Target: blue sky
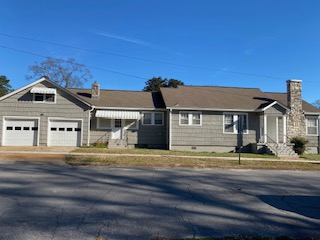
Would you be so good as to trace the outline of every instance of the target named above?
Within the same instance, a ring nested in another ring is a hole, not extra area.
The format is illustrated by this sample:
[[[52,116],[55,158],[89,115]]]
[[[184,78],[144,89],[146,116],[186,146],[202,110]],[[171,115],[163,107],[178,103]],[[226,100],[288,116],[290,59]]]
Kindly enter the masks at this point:
[[[249,87],[257,87],[264,91],[277,92],[286,92],[286,79],[303,79],[303,98],[311,103],[320,98],[319,90],[320,84],[320,0],[225,0],[221,1],[215,0],[126,0],[113,1],[107,0],[54,0],[49,1],[39,0],[1,0],[0,43],[0,74],[9,77],[14,90],[29,83],[25,78],[29,66],[45,59],[37,55],[59,58],[75,58],[77,62],[90,66],[90,70],[103,89],[142,90],[146,81],[154,76],[179,79],[189,85],[203,85]],[[76,47],[71,48],[6,36],[9,35]],[[92,82],[86,82],[83,86],[90,89]],[[82,48],[105,53],[80,50]]]

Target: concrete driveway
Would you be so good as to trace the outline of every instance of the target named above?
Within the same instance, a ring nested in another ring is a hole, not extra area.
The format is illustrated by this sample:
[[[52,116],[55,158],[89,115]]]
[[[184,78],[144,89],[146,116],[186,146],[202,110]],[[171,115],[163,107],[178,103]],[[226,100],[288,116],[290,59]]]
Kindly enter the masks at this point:
[[[219,237],[244,234],[249,235],[278,236],[285,235],[300,239],[320,237],[320,172],[284,171],[265,171],[202,169],[196,170],[188,169],[124,168],[92,167],[71,167],[61,163],[23,162],[0,161],[0,239],[53,239],[97,239],[141,239],[170,238]]]

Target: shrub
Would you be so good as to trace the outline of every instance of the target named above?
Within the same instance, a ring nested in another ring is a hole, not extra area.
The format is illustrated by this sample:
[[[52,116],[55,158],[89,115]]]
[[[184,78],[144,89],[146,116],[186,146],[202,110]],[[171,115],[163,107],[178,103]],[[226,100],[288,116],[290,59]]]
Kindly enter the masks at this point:
[[[306,143],[307,145],[308,141],[306,138],[300,136],[296,136],[291,139],[291,143],[294,143],[293,149],[297,154],[301,155],[305,152],[306,148]]]

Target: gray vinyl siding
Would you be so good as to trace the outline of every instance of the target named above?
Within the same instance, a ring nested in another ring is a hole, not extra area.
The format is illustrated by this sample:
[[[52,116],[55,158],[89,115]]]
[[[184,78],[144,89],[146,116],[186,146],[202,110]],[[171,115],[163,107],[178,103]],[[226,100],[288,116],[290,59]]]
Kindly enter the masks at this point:
[[[163,110],[164,118],[163,125],[143,125],[141,120],[139,120],[139,125],[138,129],[127,129],[128,145],[139,147],[162,148],[167,148],[167,112]],[[97,119],[98,118],[94,117],[95,112],[93,112],[91,123],[90,144],[93,144],[98,141],[107,142],[111,137],[112,129],[97,129]],[[162,112],[160,111],[153,111],[156,112]],[[150,112],[152,111],[147,111]]]
[[[88,140],[88,127],[89,107],[85,104],[47,82],[42,82],[32,87],[42,87],[57,88],[56,103],[33,103],[33,95],[30,91],[31,87],[22,91],[5,99],[0,102],[0,110],[1,114],[0,121],[0,134],[2,137],[3,124],[3,117],[9,116],[12,117],[40,117],[39,145],[47,146],[48,130],[48,118],[56,118],[79,119],[83,120],[82,124],[82,145],[86,145]],[[2,146],[2,138],[0,140]]]
[[[213,146],[236,147],[238,143],[238,134],[230,133],[224,133],[223,112],[202,111],[202,126],[179,126],[179,111],[172,111],[172,125],[171,142],[171,146]],[[259,115],[256,113],[248,113],[248,134],[243,134],[243,145],[245,146],[251,143],[256,143],[259,138]]]

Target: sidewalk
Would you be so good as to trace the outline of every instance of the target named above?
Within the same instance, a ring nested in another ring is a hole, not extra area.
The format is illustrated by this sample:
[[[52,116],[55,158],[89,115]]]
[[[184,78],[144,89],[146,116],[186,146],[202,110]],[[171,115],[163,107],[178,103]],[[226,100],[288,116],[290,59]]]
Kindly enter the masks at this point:
[[[164,155],[150,154],[142,154],[108,153],[83,153],[71,152],[77,148],[73,147],[49,147],[41,146],[39,147],[0,147],[0,160],[42,160],[59,160],[63,161],[66,155],[87,156],[114,156],[151,157],[162,157],[183,158],[206,159],[217,159],[234,160],[238,160],[238,157],[221,157],[199,156],[170,155],[162,154]],[[289,162],[312,163],[320,163],[320,161],[314,160],[309,160],[297,158],[282,158],[278,159],[274,158],[255,158],[241,157],[241,160],[256,161],[284,162]]]

